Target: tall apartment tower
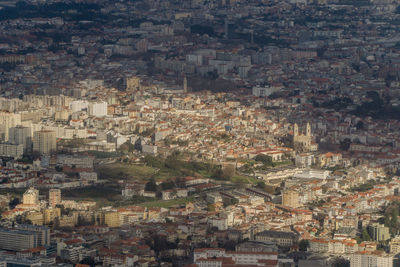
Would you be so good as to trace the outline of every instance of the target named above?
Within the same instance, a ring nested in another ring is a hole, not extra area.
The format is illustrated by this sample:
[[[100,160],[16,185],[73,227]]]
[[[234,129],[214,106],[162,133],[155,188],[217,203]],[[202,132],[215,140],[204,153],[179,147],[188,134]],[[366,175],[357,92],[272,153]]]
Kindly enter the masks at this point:
[[[14,127],[21,124],[21,114],[18,114],[4,111],[0,111],[0,140],[4,141],[8,141],[9,135],[9,128]]]
[[[55,207],[56,205],[61,203],[61,190],[59,189],[50,189],[49,192],[49,204],[51,207]]]
[[[299,193],[293,190],[285,190],[282,194],[282,205],[287,206],[292,208],[296,208],[300,206],[299,197]]]
[[[51,153],[56,151],[56,133],[53,131],[46,130],[42,130],[40,131],[34,132],[33,141],[33,151],[38,151],[41,155],[46,154],[51,154]]]
[[[22,144],[24,148],[24,153],[30,153],[32,150],[32,139],[31,128],[22,126],[18,126],[9,128],[9,141],[10,143],[19,145]]]

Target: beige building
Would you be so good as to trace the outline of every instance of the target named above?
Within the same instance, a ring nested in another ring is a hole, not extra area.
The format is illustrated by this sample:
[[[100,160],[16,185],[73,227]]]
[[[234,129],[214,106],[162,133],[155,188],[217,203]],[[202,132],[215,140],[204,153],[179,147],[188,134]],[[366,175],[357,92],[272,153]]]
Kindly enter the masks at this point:
[[[58,217],[58,226],[61,227],[75,227],[77,225],[78,221],[78,213],[74,212],[73,213],[72,215],[67,215],[60,217]]]
[[[32,187],[30,187],[23,195],[23,204],[26,205],[38,205],[39,203],[39,191],[36,189]]]
[[[53,131],[46,130],[42,130],[40,131],[34,132],[33,143],[33,151],[37,151],[41,154],[49,154],[56,151],[57,148],[56,143],[56,133]]]
[[[121,225],[121,218],[120,213],[115,211],[116,212],[109,212],[105,213],[105,224],[110,227],[120,227]]]
[[[301,206],[299,200],[299,195],[296,191],[289,189],[290,190],[285,190],[282,194],[282,205],[287,206],[292,208],[296,208],[300,206]]]
[[[127,78],[126,79],[126,90],[129,91],[140,90],[140,78],[135,76]]]
[[[25,220],[29,220],[34,225],[43,225],[44,221],[44,217],[42,212],[30,212],[26,214]]]
[[[50,189],[49,192],[49,204],[51,207],[55,207],[57,205],[61,203],[61,190],[59,189]]]
[[[400,236],[397,236],[391,240],[390,243],[390,253],[395,254],[396,254],[400,253]]]
[[[70,114],[69,110],[67,109],[63,109],[59,111],[57,111],[55,112],[54,119],[56,121],[64,122],[68,121]]]
[[[61,216],[61,212],[60,208],[48,208],[43,211],[44,223],[45,224],[47,225],[51,223],[57,218]]]

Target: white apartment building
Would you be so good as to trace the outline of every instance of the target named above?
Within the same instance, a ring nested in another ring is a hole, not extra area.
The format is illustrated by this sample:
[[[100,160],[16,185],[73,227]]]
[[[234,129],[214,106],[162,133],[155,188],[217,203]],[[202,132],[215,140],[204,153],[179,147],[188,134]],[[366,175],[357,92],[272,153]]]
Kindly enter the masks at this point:
[[[350,266],[353,267],[393,267],[393,257],[391,256],[380,254],[382,255],[376,254],[356,253],[350,255]]]

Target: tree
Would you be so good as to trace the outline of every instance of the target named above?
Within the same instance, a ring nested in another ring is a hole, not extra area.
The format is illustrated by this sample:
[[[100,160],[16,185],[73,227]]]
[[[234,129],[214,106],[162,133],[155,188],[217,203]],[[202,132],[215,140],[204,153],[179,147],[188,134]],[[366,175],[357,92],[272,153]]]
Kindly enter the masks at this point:
[[[362,122],[361,120],[357,122],[356,126],[357,130],[361,130],[365,127],[364,126],[363,120]]]
[[[303,239],[299,242],[299,250],[302,251],[307,251],[307,249],[309,246],[309,240]]]
[[[32,155],[33,160],[36,160],[40,158],[40,153],[38,151],[34,151],[33,150]]]
[[[63,171],[63,167],[61,166],[57,166],[59,165],[55,166],[55,170],[58,172],[62,172]]]
[[[170,169],[177,170],[180,168],[181,164],[180,160],[178,159],[179,155],[179,152],[176,151],[169,155],[165,161],[165,166]]]
[[[238,199],[234,198],[229,198],[231,199],[227,199],[223,200],[223,203],[225,207],[232,205],[235,205],[239,203]]]
[[[224,168],[223,167],[222,174],[222,178],[225,180],[230,180],[235,174],[235,167],[233,165],[229,165]]]
[[[386,213],[384,219],[384,224],[386,227],[390,227],[391,223],[391,221],[389,213]]]
[[[145,187],[145,191],[157,192],[158,187],[153,177],[148,183],[146,183]]]
[[[350,261],[341,257],[339,257],[334,259],[331,266],[336,267],[350,267]]]
[[[12,209],[16,207],[17,205],[21,203],[19,198],[14,198],[14,199],[10,201],[9,205],[10,209]]]
[[[392,210],[391,221],[391,227],[397,227],[398,221],[399,212],[397,208],[398,207],[394,207]]]
[[[124,153],[128,153],[129,151],[129,146],[125,143],[121,145],[118,150],[119,150]]]
[[[161,186],[162,190],[167,190],[172,189],[176,186],[175,185],[173,181],[169,181],[161,183]]]
[[[215,210],[215,205],[213,204],[208,204],[207,206],[207,210],[211,212],[214,212]]]
[[[345,140],[340,141],[340,149],[346,151],[350,148],[351,140],[348,138],[343,139]]]
[[[262,162],[263,164],[270,163],[272,162],[272,158],[269,156],[261,154],[259,154],[253,159],[259,162]]]
[[[372,239],[368,233],[367,229],[365,227],[362,231],[361,237],[362,239],[362,241],[371,241]]]
[[[256,187],[262,189],[263,191],[266,185],[265,182],[261,181],[257,183]]]
[[[86,257],[79,263],[82,264],[83,264],[91,266],[95,266],[95,261],[90,257]]]

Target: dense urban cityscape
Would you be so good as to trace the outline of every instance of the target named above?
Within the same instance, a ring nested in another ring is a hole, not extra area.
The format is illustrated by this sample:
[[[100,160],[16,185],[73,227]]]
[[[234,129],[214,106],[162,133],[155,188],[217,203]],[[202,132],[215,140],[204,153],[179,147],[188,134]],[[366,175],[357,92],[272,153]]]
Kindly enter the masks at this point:
[[[400,267],[400,0],[95,0],[0,0],[0,267],[27,266],[85,266],[286,267]]]

